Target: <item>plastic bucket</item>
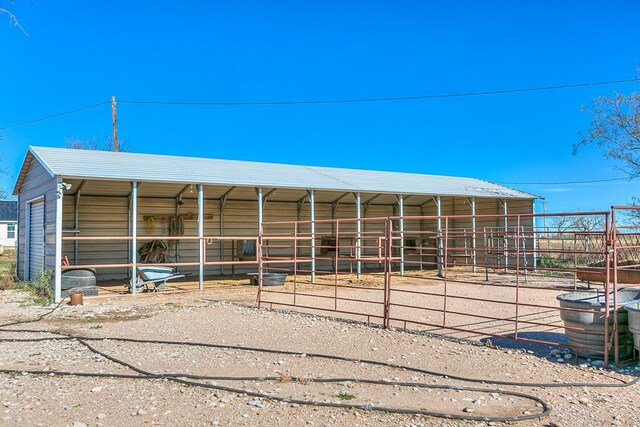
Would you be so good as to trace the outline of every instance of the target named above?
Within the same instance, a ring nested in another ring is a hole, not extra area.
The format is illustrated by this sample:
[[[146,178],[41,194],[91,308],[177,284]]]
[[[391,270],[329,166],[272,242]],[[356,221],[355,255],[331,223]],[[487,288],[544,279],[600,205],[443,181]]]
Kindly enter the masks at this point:
[[[79,305],[83,305],[83,292],[79,291],[77,291],[70,294],[70,305],[74,306]]]

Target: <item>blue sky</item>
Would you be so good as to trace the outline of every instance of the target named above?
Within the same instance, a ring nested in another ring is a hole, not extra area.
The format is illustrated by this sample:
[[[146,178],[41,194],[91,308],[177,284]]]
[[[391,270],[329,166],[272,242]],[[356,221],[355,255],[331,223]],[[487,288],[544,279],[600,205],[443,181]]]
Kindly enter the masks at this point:
[[[640,33],[636,30],[640,7],[638,1],[432,2],[427,1],[219,2],[114,1],[99,2],[19,0],[3,5],[16,14],[29,37],[0,16],[0,82],[0,127],[108,100],[113,94],[120,100],[219,101],[270,101],[362,98],[440,94],[521,88],[635,78],[640,64]],[[467,176],[498,182],[558,182],[623,177],[615,162],[603,158],[597,146],[586,147],[573,156],[572,145],[578,141],[577,132],[587,128],[591,117],[579,109],[597,96],[640,91],[638,82],[620,85],[476,97],[361,104],[207,107],[118,104],[119,136],[127,140],[137,152]],[[10,188],[29,145],[62,146],[68,138],[107,137],[111,132],[111,108],[106,105],[57,119],[1,131],[0,152],[8,174],[0,183]],[[598,210],[626,202],[640,194],[638,180],[576,185],[511,185],[545,197],[548,211]]]

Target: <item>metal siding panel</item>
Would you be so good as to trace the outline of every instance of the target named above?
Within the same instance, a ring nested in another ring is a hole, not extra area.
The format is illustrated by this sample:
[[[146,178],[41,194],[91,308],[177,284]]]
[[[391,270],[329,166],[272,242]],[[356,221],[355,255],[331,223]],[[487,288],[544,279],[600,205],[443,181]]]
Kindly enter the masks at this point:
[[[30,230],[29,253],[29,280],[34,280],[40,272],[44,269],[45,247],[44,218],[44,202],[39,202],[31,204],[29,223]]]
[[[79,236],[128,236],[128,198],[85,196],[81,198],[79,213]],[[162,239],[168,235],[168,221],[157,221],[153,232],[148,228],[143,216],[175,216],[175,199],[160,199],[138,198],[138,247],[152,239]],[[86,241],[79,241],[79,258],[77,263],[86,265],[128,263],[128,241]],[[219,203],[215,201],[205,201],[204,214],[213,218],[205,220],[205,237],[217,237],[219,233]],[[196,241],[181,241],[180,246],[180,258],[182,262],[198,262],[198,245]],[[128,268],[97,268],[97,276],[99,280],[122,280],[128,277]],[[197,200],[186,200],[180,210],[180,214],[197,213]],[[219,260],[219,248],[217,243],[207,246],[207,260]],[[185,236],[197,236],[197,221],[185,221]],[[65,242],[63,254],[73,259],[73,242]],[[73,209],[65,209],[65,224],[73,223]],[[184,267],[180,269],[187,272],[193,272],[197,269]],[[170,255],[175,256],[175,250]],[[169,256],[168,261],[174,261]],[[256,218],[252,218],[252,224]]]
[[[128,228],[128,206],[129,202],[127,197],[98,197],[82,195],[79,210],[79,237],[102,236],[118,236],[125,237],[129,235]],[[117,241],[99,241],[83,240],[78,242],[78,264],[90,265],[101,264],[125,264],[129,262],[128,253],[129,241],[125,240]],[[98,280],[122,279],[128,277],[128,268],[103,269],[97,268],[96,273]],[[63,252],[63,256],[68,254]]]
[[[50,200],[55,201],[56,193],[56,182],[55,178],[51,177],[39,162],[33,161],[24,173],[25,180],[19,191],[18,245],[17,262],[17,272],[19,278],[24,279],[27,274],[25,270],[26,265],[25,260],[26,249],[29,242],[27,242],[26,228],[30,219],[25,216],[27,211],[26,207],[29,202],[39,197],[44,197],[45,204]],[[44,221],[48,220],[47,219],[45,208],[43,205]],[[47,259],[45,258],[44,265],[47,266]],[[52,219],[55,221],[55,212]]]

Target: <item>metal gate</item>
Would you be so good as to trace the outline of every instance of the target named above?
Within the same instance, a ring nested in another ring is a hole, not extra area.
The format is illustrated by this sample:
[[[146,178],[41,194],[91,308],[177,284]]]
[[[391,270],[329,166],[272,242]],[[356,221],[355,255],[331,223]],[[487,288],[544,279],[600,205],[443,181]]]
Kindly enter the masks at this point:
[[[27,280],[34,280],[37,276],[44,268],[44,202],[41,201],[30,203],[29,213],[28,246],[29,253],[28,258],[28,275]]]
[[[380,325],[446,335],[458,338],[506,339],[559,347],[605,359],[627,357],[619,352],[627,343],[619,344],[617,316],[612,314],[622,307],[616,294],[618,277],[623,271],[640,267],[640,238],[621,241],[614,212],[587,212],[575,213],[398,217],[264,223],[260,242],[258,304],[269,307],[287,307],[302,311],[331,313],[342,318],[362,320]],[[601,298],[613,311],[590,307],[563,305],[561,296],[570,294],[578,298]],[[588,325],[571,323],[575,318],[594,317],[604,321],[600,329],[594,330]],[[286,286],[262,286],[274,283],[266,277],[288,274]],[[623,254],[637,261],[622,268],[617,264]]]

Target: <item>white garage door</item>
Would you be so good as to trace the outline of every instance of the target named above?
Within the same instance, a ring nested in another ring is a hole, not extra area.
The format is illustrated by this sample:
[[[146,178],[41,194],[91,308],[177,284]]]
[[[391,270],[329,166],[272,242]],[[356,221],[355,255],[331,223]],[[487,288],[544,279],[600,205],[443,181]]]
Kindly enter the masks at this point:
[[[44,266],[44,202],[31,203],[29,225],[29,280],[34,280],[39,272],[43,270]]]

